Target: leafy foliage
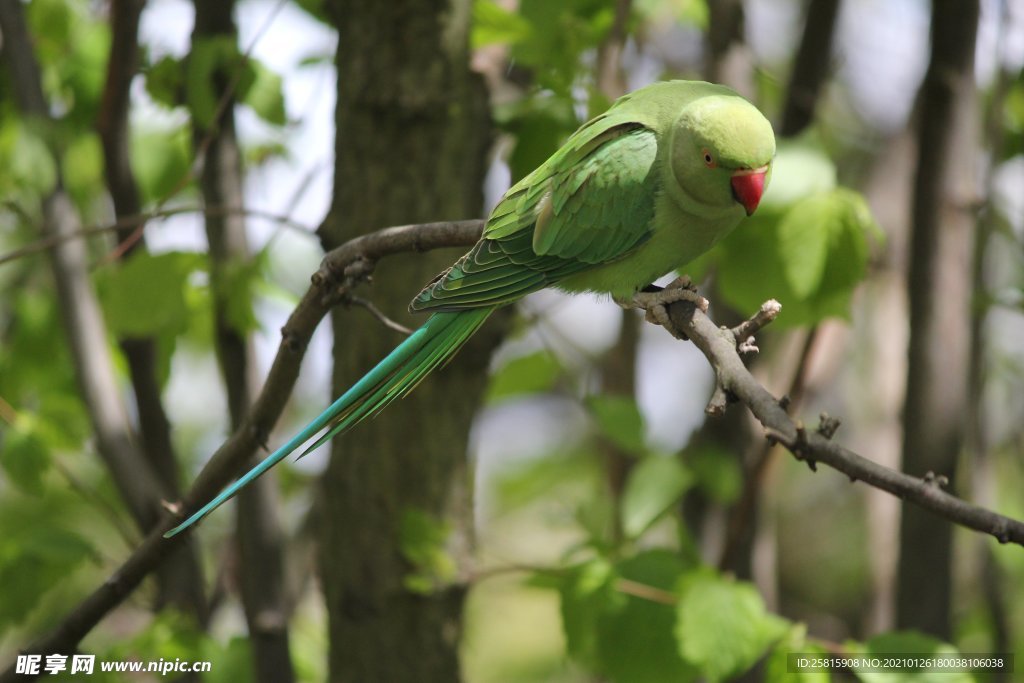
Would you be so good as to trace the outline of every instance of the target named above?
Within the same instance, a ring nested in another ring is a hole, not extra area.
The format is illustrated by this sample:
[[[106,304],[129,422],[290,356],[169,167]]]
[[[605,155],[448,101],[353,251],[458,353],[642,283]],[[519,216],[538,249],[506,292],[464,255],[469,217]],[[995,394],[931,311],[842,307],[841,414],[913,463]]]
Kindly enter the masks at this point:
[[[587,406],[603,435],[618,447],[631,454],[640,454],[645,450],[644,427],[643,418],[634,399],[616,395],[595,395],[588,399]]]
[[[553,354],[543,350],[510,360],[495,372],[490,381],[487,397],[488,402],[495,403],[508,399],[551,390],[563,372],[560,364]]]
[[[9,497],[0,507],[0,582],[4,587],[4,598],[0,603],[0,634],[36,616],[36,612],[46,604],[46,598],[55,594],[67,595],[67,589],[77,585],[71,580],[78,569],[97,556],[92,545],[70,526],[67,515],[71,498],[57,495],[46,500],[36,497],[14,500]]]
[[[732,581],[705,570],[693,572],[681,578],[678,617],[675,631],[682,656],[703,671],[710,681],[720,681],[748,670],[786,630],[788,624],[784,620],[766,612],[760,596],[753,585]]]
[[[623,493],[621,505],[621,527],[628,538],[638,538],[675,505],[693,482],[693,475],[679,460],[673,457],[650,456],[643,459],[630,473]]]
[[[599,559],[582,565],[570,572],[560,586],[563,621],[569,654],[596,672],[616,682],[637,682],[673,680],[693,680],[695,673],[680,656],[672,631],[674,620],[673,607],[624,593],[618,589],[621,581],[633,582],[668,593],[686,568],[675,554],[653,549],[615,564]]]
[[[400,549],[405,559],[412,565],[413,569],[404,579],[404,585],[410,591],[427,594],[452,581],[455,576],[455,564],[445,546],[451,530],[446,521],[417,508],[407,508],[402,514],[398,540]]]
[[[737,310],[756,310],[769,292],[783,304],[783,313],[778,320],[781,326],[808,325],[832,316],[847,317],[853,290],[866,275],[871,241],[880,242],[881,234],[862,196],[851,190],[835,186],[835,168],[822,151],[805,141],[791,145],[781,145],[774,165],[772,182],[757,213],[688,271],[702,274],[714,268],[721,294]]]
[[[272,125],[281,126],[287,122],[281,77],[256,59],[241,54],[234,39],[227,37],[206,37],[194,41],[191,53],[183,59],[165,56],[146,68],[146,89],[153,99],[168,108],[186,105],[199,129],[209,128],[222,105],[223,94],[229,86],[236,100],[247,105],[261,118]]]

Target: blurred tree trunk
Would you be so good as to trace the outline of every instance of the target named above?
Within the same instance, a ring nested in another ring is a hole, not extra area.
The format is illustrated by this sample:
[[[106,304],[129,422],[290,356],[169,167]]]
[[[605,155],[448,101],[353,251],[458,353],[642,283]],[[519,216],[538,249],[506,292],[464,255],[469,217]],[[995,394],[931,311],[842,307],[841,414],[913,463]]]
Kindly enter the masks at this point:
[[[870,452],[877,463],[900,470],[903,428],[901,411],[905,398],[908,333],[907,325],[906,272],[911,210],[911,193],[907,191],[906,180],[913,176],[916,161],[913,131],[906,130],[886,140],[863,189],[878,223],[887,227],[885,260],[876,265],[874,275],[866,283],[859,301],[855,299],[853,319],[865,321],[858,348],[866,357],[855,365],[867,371],[855,373],[855,383],[860,426],[851,436],[851,445],[859,452]],[[869,488],[864,491],[865,511],[868,528],[868,557],[871,575],[870,591],[864,602],[864,636],[870,636],[894,629],[896,605],[896,586],[900,525],[900,500],[881,490]]]
[[[709,15],[705,53],[704,78],[709,81],[723,84],[733,88],[749,99],[753,99],[754,91],[752,80],[752,60],[748,49],[744,43],[744,5],[742,0],[715,0],[708,3]]]
[[[969,211],[976,171],[971,151],[976,140],[974,105],[973,60],[979,12],[978,0],[935,0],[933,8],[930,64],[919,94],[918,159],[914,187],[908,288],[910,320],[907,390],[904,408],[903,469],[911,474],[947,476],[953,488],[956,461],[962,446],[967,407],[971,280],[971,251],[973,218]],[[897,627],[918,629],[947,639],[951,636],[950,608],[952,588],[952,525],[917,507],[904,504],[902,511],[897,606]]]
[[[139,215],[143,208],[129,151],[130,87],[139,71],[140,49],[138,41],[139,20],[145,4],[143,0],[115,0],[109,4],[111,43],[100,110],[97,114],[96,128],[102,143],[106,183],[116,218],[120,220]],[[121,337],[118,342],[126,362],[137,412],[141,452],[151,464],[168,500],[178,500],[181,494],[178,478],[178,462],[171,436],[171,430],[161,395],[162,388],[157,369],[158,348],[156,339],[150,336]],[[194,537],[184,541],[174,553],[158,570],[157,606],[173,605],[183,612],[194,615],[198,624],[206,624],[208,611],[197,545]],[[115,252],[122,261],[138,250],[145,251],[144,224],[131,224],[116,231],[118,246]]]
[[[831,56],[834,33],[840,5],[839,0],[810,0],[807,8],[804,28],[787,89],[782,119],[778,133],[783,137],[792,137],[802,132],[813,120],[815,109],[831,65]]]
[[[276,512],[276,477],[269,472],[239,493],[236,511],[240,593],[250,637],[255,681],[266,683],[288,683],[294,679],[289,649],[288,609],[284,586],[284,566],[281,529]],[[250,337],[232,321],[229,312],[231,271],[251,259],[243,215],[207,210],[204,219],[209,248],[214,320],[214,342],[218,363],[226,390],[232,431],[239,429],[255,397],[258,383],[254,370],[255,354]],[[195,119],[194,146],[202,167],[199,186],[206,209],[244,206],[242,156],[235,130],[234,101],[230,74],[220,74],[215,85],[224,100],[223,113],[210,129],[204,128]],[[192,37],[193,47],[205,40],[226,38],[237,43],[237,31],[233,20],[234,2],[206,2],[195,0],[195,23]]]
[[[329,614],[329,679],[338,683],[459,681],[458,647],[464,591],[457,587],[422,595],[410,592],[402,582],[412,569],[398,548],[403,517],[410,509],[445,520],[450,530],[447,546],[457,564],[467,559],[472,537],[471,475],[466,456],[468,430],[485,386],[490,353],[500,332],[493,319],[460,353],[453,364],[429,377],[410,397],[393,403],[383,415],[333,442],[331,462],[324,476],[320,565]],[[481,79],[468,69],[469,0],[336,0],[328,5],[338,29],[335,185],[331,215],[320,232],[326,247],[388,225],[479,216],[482,210],[482,184],[491,132],[487,96]],[[340,394],[402,340],[361,309],[338,310],[332,318],[334,337],[334,393]],[[368,293],[386,313],[414,326],[423,320],[406,316],[405,307],[419,289],[457,256],[449,253],[395,257],[380,264]]]

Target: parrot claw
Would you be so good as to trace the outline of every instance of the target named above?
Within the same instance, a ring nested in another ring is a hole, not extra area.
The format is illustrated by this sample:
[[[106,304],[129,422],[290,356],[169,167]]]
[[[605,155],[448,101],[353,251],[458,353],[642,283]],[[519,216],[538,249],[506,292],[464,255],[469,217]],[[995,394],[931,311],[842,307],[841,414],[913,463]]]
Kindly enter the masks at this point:
[[[677,331],[670,320],[666,307],[671,304],[681,301],[688,301],[692,303],[703,312],[707,312],[709,304],[707,300],[698,294],[689,277],[682,276],[668,284],[665,288],[652,291],[642,291],[634,294],[631,301],[633,307],[640,308],[645,311],[645,319],[649,322],[663,326],[679,339],[688,339],[685,335]]]

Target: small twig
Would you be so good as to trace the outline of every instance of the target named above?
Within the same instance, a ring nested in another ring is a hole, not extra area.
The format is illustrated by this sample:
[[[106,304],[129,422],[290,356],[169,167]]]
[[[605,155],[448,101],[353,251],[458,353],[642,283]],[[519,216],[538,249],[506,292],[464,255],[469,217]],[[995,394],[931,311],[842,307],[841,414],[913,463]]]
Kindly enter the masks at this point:
[[[820,415],[820,422],[817,431],[820,434],[825,438],[831,440],[838,429],[841,425],[841,419],[831,416],[827,413],[823,411]]]
[[[757,348],[754,344],[753,336],[765,326],[774,321],[781,311],[782,307],[776,299],[770,299],[761,305],[757,313],[730,330],[735,338],[741,353],[745,353],[744,346],[756,352]]]
[[[350,293],[347,297],[346,302],[363,307],[367,311],[387,328],[407,336],[412,334],[413,330],[397,322],[390,318],[385,314],[369,300]]]
[[[724,414],[730,401],[730,397],[720,384],[716,384],[713,393],[705,409],[705,413],[712,417],[718,417]]]
[[[89,226],[40,239],[24,246],[0,255],[0,265],[37,253],[45,251],[68,242],[110,232],[115,232],[128,228],[147,225],[150,221],[185,214],[220,215],[240,215],[272,221],[293,229],[302,234],[312,236],[313,232],[311,228],[285,215],[258,209],[219,206],[205,207],[188,206],[153,210],[121,218],[108,224]]]
[[[615,583],[615,589],[620,592],[629,595],[660,604],[674,606],[678,604],[679,600],[678,596],[669,591],[645,584],[623,578],[618,578]]]
[[[938,475],[931,471],[928,471],[923,478],[924,483],[937,488],[945,488],[949,483],[949,479],[944,475]]]
[[[621,593],[659,604],[674,606],[678,604],[679,600],[678,596],[670,591],[629,579],[619,577],[614,581],[614,589]],[[465,578],[464,583],[469,584],[513,573],[531,573],[555,576],[565,576],[569,570],[565,568],[524,565],[513,564],[504,566],[493,567],[475,572]]]

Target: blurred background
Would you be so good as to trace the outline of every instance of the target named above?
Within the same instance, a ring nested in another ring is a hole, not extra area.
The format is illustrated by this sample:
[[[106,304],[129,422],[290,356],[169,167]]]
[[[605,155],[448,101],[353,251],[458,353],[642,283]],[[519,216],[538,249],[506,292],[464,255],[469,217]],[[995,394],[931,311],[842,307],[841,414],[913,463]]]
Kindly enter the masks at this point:
[[[751,371],[808,426],[824,411],[843,420],[837,441],[882,464],[922,478],[931,472],[958,496],[1017,519],[1024,518],[1024,4],[1015,0],[315,0],[177,1],[0,0],[0,626],[0,661],[6,668],[121,566],[234,430],[243,428],[278,353],[282,332],[326,251],[357,235],[392,225],[483,217],[510,185],[541,163],[575,128],[626,92],[665,78],[706,79],[732,86],[766,112],[779,138],[772,182],[759,211],[710,254],[688,268],[719,324],[735,324],[771,297],[783,303],[780,319],[760,333]],[[180,680],[526,682],[788,680],[788,652],[1024,652],[1024,552],[931,515],[822,466],[816,471],[769,444],[742,405],[706,418],[714,374],[699,350],[602,298],[541,292],[494,320],[448,367],[382,416],[304,458],[281,465],[229,509],[214,514],[123,601],[111,601],[97,626],[63,644],[106,660],[210,660],[213,671]],[[280,444],[402,338],[362,305],[412,326],[405,304],[460,251],[392,257],[311,337],[297,384],[266,444]],[[936,680],[1014,680],[1010,674],[945,676]]]

